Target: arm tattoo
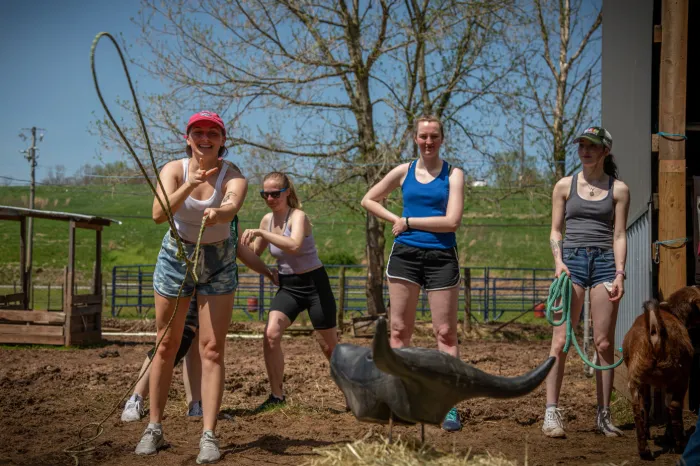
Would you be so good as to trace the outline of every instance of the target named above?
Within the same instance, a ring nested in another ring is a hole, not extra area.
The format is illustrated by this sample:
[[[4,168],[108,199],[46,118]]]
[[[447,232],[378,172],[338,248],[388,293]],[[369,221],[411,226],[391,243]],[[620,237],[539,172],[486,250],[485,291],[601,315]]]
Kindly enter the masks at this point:
[[[561,257],[562,244],[563,244],[562,240],[556,240],[550,239],[550,245],[553,255],[555,259],[559,257]]]
[[[232,198],[237,195],[236,194],[232,192],[227,192],[223,199],[222,200],[221,205],[227,204],[231,204],[233,203]]]

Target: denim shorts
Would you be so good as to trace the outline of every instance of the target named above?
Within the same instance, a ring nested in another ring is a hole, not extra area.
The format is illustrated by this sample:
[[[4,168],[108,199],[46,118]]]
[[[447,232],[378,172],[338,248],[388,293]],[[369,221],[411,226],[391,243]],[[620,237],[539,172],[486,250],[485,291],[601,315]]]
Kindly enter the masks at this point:
[[[599,284],[610,281],[614,281],[616,270],[613,250],[596,247],[579,247],[575,248],[563,248],[563,260],[570,272],[571,281],[575,284],[585,288],[591,288]]]
[[[177,258],[177,243],[168,231],[163,239],[161,249],[158,256],[153,278],[154,291],[165,297],[172,298],[177,297],[180,286],[184,280],[181,296],[191,296],[196,288],[198,294],[205,295],[223,295],[232,293],[236,290],[238,282],[238,273],[236,261],[236,245],[231,238],[215,243],[201,245],[198,261],[195,265],[199,283],[195,283],[191,274],[186,274],[186,267],[185,262]],[[194,255],[195,244],[183,243],[183,247],[186,255],[192,259]]]

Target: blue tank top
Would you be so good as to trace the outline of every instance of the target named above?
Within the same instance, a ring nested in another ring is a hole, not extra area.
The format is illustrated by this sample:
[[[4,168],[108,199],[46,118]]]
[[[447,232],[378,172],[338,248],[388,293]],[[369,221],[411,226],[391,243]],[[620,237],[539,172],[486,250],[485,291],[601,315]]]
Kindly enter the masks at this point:
[[[444,161],[439,175],[429,183],[420,183],[415,176],[416,161],[412,161],[409,166],[407,174],[402,185],[403,207],[402,217],[414,218],[440,216],[445,216],[449,197],[449,180],[450,164]],[[454,232],[444,232],[438,233],[419,230],[410,228],[396,237],[395,242],[410,246],[428,249],[449,249],[456,246],[456,236]]]

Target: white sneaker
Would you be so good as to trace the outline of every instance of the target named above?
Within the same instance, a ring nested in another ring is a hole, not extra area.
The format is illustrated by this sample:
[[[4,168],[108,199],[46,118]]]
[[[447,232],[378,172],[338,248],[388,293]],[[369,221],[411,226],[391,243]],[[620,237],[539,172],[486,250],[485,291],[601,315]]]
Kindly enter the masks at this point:
[[[127,401],[120,419],[124,422],[131,422],[140,421],[144,415],[144,402],[142,396],[135,394]]]
[[[564,430],[561,414],[561,410],[555,407],[548,407],[545,412],[544,422],[542,428],[543,435],[553,438],[565,438],[566,434]]]
[[[200,440],[200,452],[196,460],[196,464],[209,464],[218,462],[221,456],[219,449],[219,441],[211,430],[204,431]]]
[[[612,421],[611,416],[610,408],[602,408],[599,406],[597,411],[596,422],[596,432],[601,433],[607,437],[614,437],[623,436],[623,432],[615,426]]]

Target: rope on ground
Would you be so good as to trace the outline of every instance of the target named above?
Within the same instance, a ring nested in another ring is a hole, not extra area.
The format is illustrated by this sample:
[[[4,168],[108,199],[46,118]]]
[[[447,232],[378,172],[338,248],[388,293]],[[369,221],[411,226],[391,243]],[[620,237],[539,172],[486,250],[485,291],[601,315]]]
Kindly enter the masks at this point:
[[[579,355],[584,363],[596,370],[608,370],[613,369],[623,363],[622,357],[616,362],[608,366],[600,366],[593,363],[588,359],[585,353],[578,344],[571,321],[571,300],[573,292],[573,285],[568,275],[564,271],[550,286],[549,293],[546,305],[546,318],[550,325],[557,326],[566,325],[566,340],[563,352],[568,353],[572,340]],[[560,320],[554,321],[553,313],[562,311],[562,316]],[[622,352],[621,347],[618,351]],[[558,306],[555,304],[559,302]]]
[[[178,311],[181,294],[188,275],[191,275],[195,283],[199,280],[195,271],[198,261],[201,241],[205,227],[206,217],[203,217],[197,241],[195,245],[192,259],[186,256],[184,247],[175,227],[171,206],[156,165],[148,133],[124,57],[117,42],[111,34],[102,31],[94,39],[91,47],[90,58],[93,81],[100,101],[114,128],[118,133],[142,172],[161,208],[166,214],[172,235],[177,244],[178,250],[177,257],[185,262],[186,269],[185,278],[180,285],[175,302],[175,308],[161,336],[156,343],[154,351],[155,355],[163,339],[167,333]],[[152,166],[165,201],[160,196],[157,190],[150,180],[149,176],[129,141],[113,117],[103,98],[99,86],[95,66],[95,52],[97,44],[102,37],[106,37],[111,40],[118,52],[128,83],[146,142]],[[81,427],[78,433],[79,443],[66,447],[63,451],[74,459],[75,465],[79,466],[79,459],[78,455],[93,451],[95,447],[81,448],[97,439],[104,431],[102,426],[114,413],[149,369],[152,362],[152,358],[135,381],[100,421],[91,422]],[[95,427],[95,434],[83,440],[83,432],[90,427]]]

